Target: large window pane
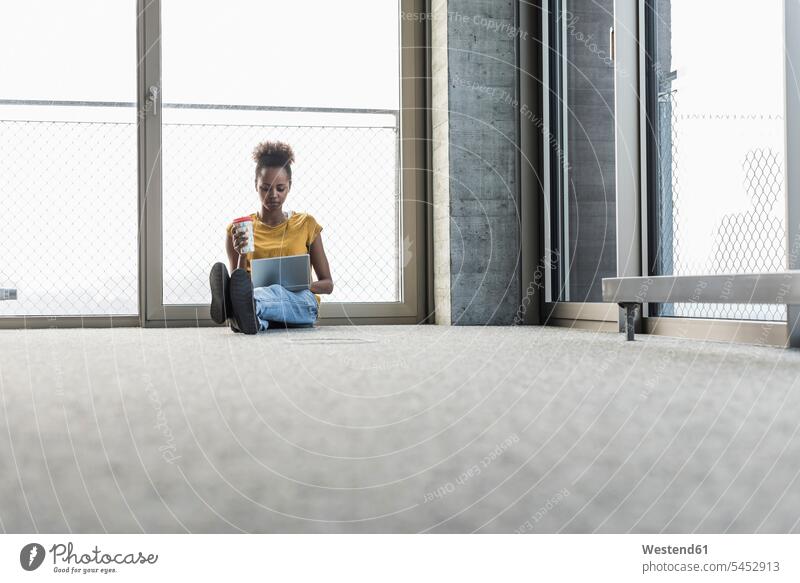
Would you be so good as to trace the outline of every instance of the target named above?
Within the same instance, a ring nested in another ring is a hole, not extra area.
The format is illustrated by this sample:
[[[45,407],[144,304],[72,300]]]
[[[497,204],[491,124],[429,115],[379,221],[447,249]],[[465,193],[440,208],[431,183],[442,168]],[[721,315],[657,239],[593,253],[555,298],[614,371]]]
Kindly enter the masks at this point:
[[[785,229],[783,80],[783,1],[767,0],[756,3],[745,0],[653,0],[655,11],[650,41],[653,54],[651,107],[656,150],[653,162],[657,178],[651,195],[654,207],[650,256],[654,275],[677,275],[779,271],[785,268]],[[769,320],[785,320],[784,306],[746,305],[673,304],[657,306],[656,314],[668,316]]]
[[[276,138],[291,143],[296,153],[292,189],[284,209],[310,212],[324,228],[323,237],[337,288],[329,301],[395,302],[400,300],[402,253],[399,218],[399,5],[393,1],[351,0],[333,3],[238,0],[226,2],[171,0],[162,7],[163,77],[163,196],[164,304],[208,303],[207,272],[213,261],[226,261],[223,240],[225,225],[232,219],[259,209],[250,154],[257,142]]]
[[[105,0],[31,0],[24,2],[4,2],[0,28],[0,200],[3,228],[0,240],[0,287],[17,287],[19,300],[0,303],[0,315],[83,315],[134,314],[138,312],[137,190],[136,61],[136,3],[130,0],[110,2]]]

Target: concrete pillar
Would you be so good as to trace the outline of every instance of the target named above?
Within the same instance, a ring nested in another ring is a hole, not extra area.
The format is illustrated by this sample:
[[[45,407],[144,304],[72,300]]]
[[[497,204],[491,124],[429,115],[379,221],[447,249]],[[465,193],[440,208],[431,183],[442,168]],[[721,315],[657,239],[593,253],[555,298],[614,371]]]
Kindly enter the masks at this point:
[[[437,323],[463,325],[500,325],[513,323],[521,303],[519,183],[518,175],[519,111],[517,64],[518,20],[515,0],[432,0],[432,92],[434,243],[434,293]]]

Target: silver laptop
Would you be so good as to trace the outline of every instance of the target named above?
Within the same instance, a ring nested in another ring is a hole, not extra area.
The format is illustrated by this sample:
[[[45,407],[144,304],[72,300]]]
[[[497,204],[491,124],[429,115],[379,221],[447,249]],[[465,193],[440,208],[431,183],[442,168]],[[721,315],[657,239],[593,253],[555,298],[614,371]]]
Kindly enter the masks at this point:
[[[301,291],[310,287],[311,279],[310,257],[307,253],[301,255],[287,256],[272,258],[256,259],[251,262],[251,278],[254,287],[261,287],[278,284],[291,291]]]

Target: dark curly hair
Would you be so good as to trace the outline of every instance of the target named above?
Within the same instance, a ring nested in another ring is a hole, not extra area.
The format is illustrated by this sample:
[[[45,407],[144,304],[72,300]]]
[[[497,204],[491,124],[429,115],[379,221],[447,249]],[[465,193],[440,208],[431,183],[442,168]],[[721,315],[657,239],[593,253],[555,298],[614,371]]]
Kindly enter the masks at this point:
[[[256,179],[263,168],[272,168],[276,167],[283,168],[286,172],[290,181],[292,176],[291,166],[295,159],[294,153],[292,148],[289,144],[279,141],[265,141],[257,145],[253,152],[253,158],[256,163],[255,173]]]

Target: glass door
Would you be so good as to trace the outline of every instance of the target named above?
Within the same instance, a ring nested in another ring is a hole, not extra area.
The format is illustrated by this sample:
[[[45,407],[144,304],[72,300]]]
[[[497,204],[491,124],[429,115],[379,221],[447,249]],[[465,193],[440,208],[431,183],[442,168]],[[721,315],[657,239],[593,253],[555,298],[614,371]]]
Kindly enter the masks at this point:
[[[415,23],[401,23],[399,1],[346,0],[338,3],[237,0],[223,3],[207,0],[174,0],[147,3],[146,45],[154,49],[146,59],[141,87],[150,104],[146,107],[148,181],[145,195],[147,243],[147,317],[148,321],[208,319],[208,272],[214,261],[226,262],[225,227],[233,219],[259,210],[251,154],[257,143],[267,140],[287,141],[295,150],[291,192],[283,210],[310,212],[323,227],[322,235],[335,282],[334,294],[322,298],[321,318],[418,317],[421,277],[417,249],[422,250],[420,214],[425,211],[416,193],[420,178],[418,155],[422,142],[414,139],[422,117],[413,107],[421,74],[413,75],[417,52],[405,54],[403,48],[418,31],[406,29]]]
[[[602,302],[602,278],[616,276],[616,227],[614,113],[614,65],[611,55],[609,32],[613,24],[613,0],[550,0],[544,3],[543,35],[547,49],[545,61],[545,132],[544,148],[546,205],[545,222],[545,256],[551,272],[546,284],[546,302],[592,304]]]
[[[73,317],[115,318],[136,321],[139,308],[137,220],[136,1],[62,0],[35,0],[23,2],[4,2],[0,31],[0,200],[3,229],[0,238],[0,288],[17,290],[17,301],[0,301],[0,320],[11,323],[24,315],[26,327],[43,317],[50,326],[55,316],[71,322]]]

